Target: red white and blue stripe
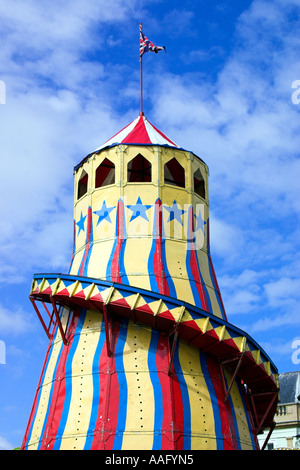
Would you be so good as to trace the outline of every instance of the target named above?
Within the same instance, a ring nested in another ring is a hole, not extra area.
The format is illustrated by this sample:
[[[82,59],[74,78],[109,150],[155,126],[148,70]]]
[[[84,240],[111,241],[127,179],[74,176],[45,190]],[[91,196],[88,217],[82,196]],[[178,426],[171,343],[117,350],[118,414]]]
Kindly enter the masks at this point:
[[[162,50],[164,50],[166,53],[166,49],[165,46],[156,46],[143,34],[142,27],[142,23],[139,24],[140,34],[140,57],[142,57],[144,53],[149,52],[153,52],[157,53]]]

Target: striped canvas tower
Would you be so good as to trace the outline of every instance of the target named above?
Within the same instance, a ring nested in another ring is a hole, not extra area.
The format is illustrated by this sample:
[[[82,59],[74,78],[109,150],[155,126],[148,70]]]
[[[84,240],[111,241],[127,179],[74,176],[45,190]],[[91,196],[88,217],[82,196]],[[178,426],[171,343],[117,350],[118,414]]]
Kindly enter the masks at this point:
[[[208,168],[204,161],[191,152],[180,148],[141,115],[100,147],[85,157],[75,168],[73,252],[69,269],[65,274],[36,274],[32,283],[30,299],[50,341],[23,443],[22,449],[184,450],[195,449],[258,449],[257,434],[266,427],[272,427],[278,399],[277,369],[261,347],[246,333],[228,322],[210,253],[209,229]]]

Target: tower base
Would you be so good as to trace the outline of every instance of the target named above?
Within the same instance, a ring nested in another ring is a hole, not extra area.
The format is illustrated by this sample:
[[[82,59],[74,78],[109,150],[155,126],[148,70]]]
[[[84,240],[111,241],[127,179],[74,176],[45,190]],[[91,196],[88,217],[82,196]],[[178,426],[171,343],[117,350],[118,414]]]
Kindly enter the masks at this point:
[[[26,449],[181,450],[258,449],[256,434],[272,421],[278,397],[275,371],[265,354],[249,336],[224,321],[177,300],[161,298],[156,294],[98,280],[62,275],[35,275],[30,296],[50,340],[45,362],[22,447]],[[36,302],[41,300],[51,318],[48,329]],[[51,302],[54,308],[52,315],[44,302]]]

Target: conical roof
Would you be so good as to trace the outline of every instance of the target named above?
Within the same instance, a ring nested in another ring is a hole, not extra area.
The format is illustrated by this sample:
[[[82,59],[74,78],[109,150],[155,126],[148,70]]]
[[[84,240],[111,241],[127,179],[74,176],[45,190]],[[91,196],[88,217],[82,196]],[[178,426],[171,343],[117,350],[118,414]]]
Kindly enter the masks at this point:
[[[135,145],[158,145],[181,150],[185,150],[176,144],[152,124],[148,120],[144,115],[139,115],[138,117],[108,140],[105,143],[95,150],[87,155],[79,164],[74,167],[74,171],[77,171],[90,156],[107,148],[122,144]],[[203,161],[203,160],[192,152],[196,157]]]
[[[97,152],[101,150],[110,146],[121,144],[131,144],[166,145],[166,146],[178,148],[178,146],[154,126],[150,123],[144,115],[140,115],[133,121],[116,134],[97,149],[94,151]]]

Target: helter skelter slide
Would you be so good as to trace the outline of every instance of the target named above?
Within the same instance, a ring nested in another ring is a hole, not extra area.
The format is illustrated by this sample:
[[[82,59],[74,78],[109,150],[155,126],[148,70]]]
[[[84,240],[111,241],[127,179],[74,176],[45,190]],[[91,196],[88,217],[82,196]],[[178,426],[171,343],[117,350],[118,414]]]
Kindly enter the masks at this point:
[[[170,450],[221,450],[259,449],[257,434],[269,427],[264,449],[275,425],[273,420],[278,400],[278,371],[269,357],[248,334],[228,322],[211,258],[209,231],[208,166],[197,155],[178,146],[155,127],[144,116],[142,94],[142,57],[145,52],[165,50],[152,44],[143,34],[140,23],[141,110],[138,117],[103,145],[85,157],[75,168],[73,253],[68,274],[35,274],[29,297],[50,341],[21,449]]]
[[[257,434],[265,428],[274,429],[273,419],[278,401],[278,372],[270,358],[248,334],[228,322],[211,259],[209,236],[208,169],[204,161],[191,152],[179,147],[156,128],[142,114],[98,149],[87,156],[75,167],[74,240],[73,254],[68,274],[35,274],[29,297],[50,341],[22,447],[28,449],[258,449]]]

